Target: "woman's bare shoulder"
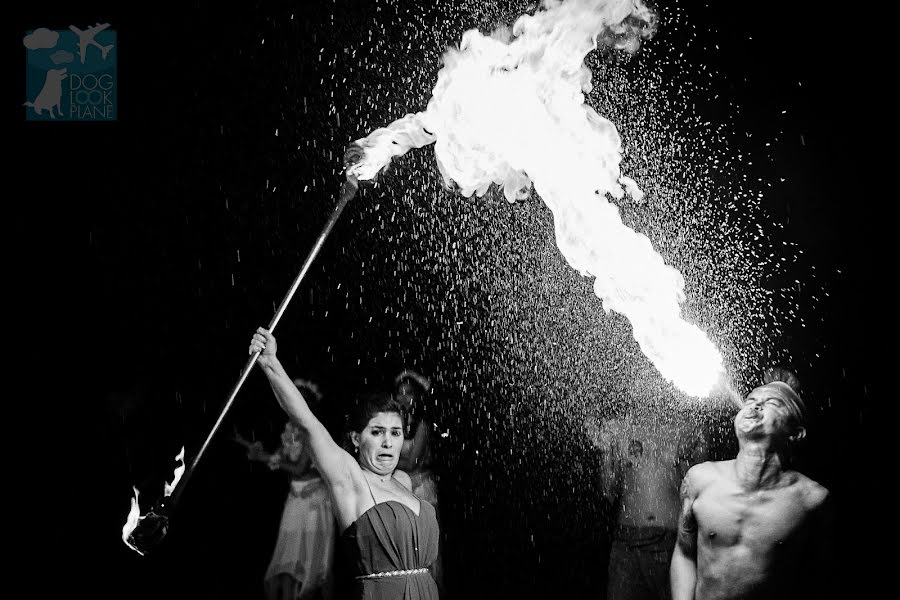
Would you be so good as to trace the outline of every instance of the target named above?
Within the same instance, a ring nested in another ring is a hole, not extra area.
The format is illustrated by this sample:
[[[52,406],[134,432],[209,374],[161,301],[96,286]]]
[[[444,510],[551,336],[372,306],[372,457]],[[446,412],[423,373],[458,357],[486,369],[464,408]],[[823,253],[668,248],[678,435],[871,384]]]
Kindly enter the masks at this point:
[[[404,486],[407,490],[412,491],[412,484],[410,476],[403,470],[398,469],[394,471],[393,477]]]

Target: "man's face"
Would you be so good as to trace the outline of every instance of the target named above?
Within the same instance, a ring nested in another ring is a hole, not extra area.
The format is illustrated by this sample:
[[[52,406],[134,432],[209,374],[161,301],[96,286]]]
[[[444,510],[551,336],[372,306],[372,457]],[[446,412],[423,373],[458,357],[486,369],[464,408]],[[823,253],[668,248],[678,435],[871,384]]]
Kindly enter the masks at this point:
[[[398,402],[408,410],[413,406],[418,397],[418,390],[416,386],[409,382],[403,382],[397,387],[396,394],[396,398]]]
[[[771,437],[786,437],[791,434],[792,428],[790,412],[787,405],[788,400],[782,390],[775,386],[765,385],[755,389],[742,401],[740,409],[735,418],[734,422],[737,435],[748,439]]]

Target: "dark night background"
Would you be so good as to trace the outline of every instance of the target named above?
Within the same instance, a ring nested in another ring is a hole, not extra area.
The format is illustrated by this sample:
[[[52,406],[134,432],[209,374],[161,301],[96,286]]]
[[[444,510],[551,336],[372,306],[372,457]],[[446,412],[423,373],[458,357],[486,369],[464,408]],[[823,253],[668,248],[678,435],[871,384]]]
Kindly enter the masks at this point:
[[[120,542],[133,484],[140,488],[143,510],[159,496],[183,444],[190,462],[210,430],[243,365],[250,333],[270,320],[332,208],[341,180],[340,157],[346,144],[405,113],[423,109],[444,47],[469,27],[493,25],[484,15],[419,6],[414,2],[315,0],[292,8],[286,3],[147,5],[28,4],[8,38],[7,56],[24,57],[21,37],[27,29],[109,21],[118,33],[118,120],[114,123],[25,123],[19,85],[6,86],[13,161],[6,257],[14,384],[8,399],[10,442],[7,493],[14,500],[15,556],[36,598],[76,588],[101,598],[257,598],[274,541],[288,481],[248,462],[228,438],[235,429],[274,447],[284,419],[263,378],[253,372],[187,488],[163,547],[142,559]],[[538,200],[512,206],[495,193],[477,201],[439,192],[432,152],[400,158],[380,186],[362,190],[343,216],[276,330],[288,372],[320,380],[331,398],[330,424],[338,426],[342,400],[352,391],[381,384],[404,366],[416,367],[438,379],[439,416],[451,432],[446,492],[448,598],[603,597],[606,550],[596,494],[596,468],[577,429],[566,418],[602,389],[606,403],[628,382],[585,383],[550,346],[573,333],[561,320],[526,322],[530,311],[591,290],[578,276],[529,305],[504,312],[516,336],[532,337],[527,352],[498,348],[496,332],[484,324],[497,283],[528,290],[524,269],[555,261],[551,238],[541,250],[515,242],[520,222],[547,225]],[[756,161],[743,166],[750,178],[782,183],[766,188],[761,207],[804,252],[803,264],[817,265],[814,285],[822,288],[805,328],[788,327],[777,341],[792,358],[816,407],[807,460],[809,473],[835,492],[845,596],[878,579],[870,529],[858,525],[874,493],[874,367],[883,330],[872,296],[874,272],[885,260],[876,250],[879,192],[867,174],[876,159],[880,109],[873,103],[879,54],[855,29],[808,3],[791,3],[768,15],[751,4],[662,4],[664,19],[656,43],[681,49],[719,74],[720,94],[696,108],[710,120],[730,120],[728,101],[741,108],[731,129],[752,132],[743,151]],[[547,367],[527,386],[520,378],[543,352]],[[610,341],[596,371],[622,360]],[[605,319],[595,303],[577,318]],[[693,26],[666,30],[666,17]],[[721,49],[712,55],[695,49],[713,43]],[[595,332],[566,338],[584,345]]]

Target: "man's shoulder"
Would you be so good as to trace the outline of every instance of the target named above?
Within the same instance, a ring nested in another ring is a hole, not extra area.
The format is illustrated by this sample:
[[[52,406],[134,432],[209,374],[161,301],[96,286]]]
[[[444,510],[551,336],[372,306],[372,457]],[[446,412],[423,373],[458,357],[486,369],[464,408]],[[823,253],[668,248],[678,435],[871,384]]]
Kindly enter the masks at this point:
[[[720,461],[716,461],[712,460],[700,462],[692,466],[689,471],[699,475],[710,475],[718,472],[732,464],[735,460],[731,459],[732,460]]]
[[[689,478],[691,482],[694,486],[702,487],[714,481],[722,478],[725,471],[735,461],[729,460],[727,461],[707,461],[695,464],[687,471],[686,478]]]
[[[826,503],[830,496],[829,490],[823,485],[809,477],[799,472],[793,472],[796,478],[795,485],[805,501],[807,508],[814,509]]]

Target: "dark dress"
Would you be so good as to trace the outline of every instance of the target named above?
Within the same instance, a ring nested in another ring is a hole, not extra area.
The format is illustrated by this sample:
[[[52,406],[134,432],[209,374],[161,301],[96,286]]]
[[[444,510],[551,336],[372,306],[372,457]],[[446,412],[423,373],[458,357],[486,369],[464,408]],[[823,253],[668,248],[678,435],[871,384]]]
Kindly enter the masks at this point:
[[[377,600],[437,600],[439,596],[436,583],[428,569],[437,558],[439,530],[434,507],[426,501],[420,500],[420,515],[399,501],[390,500],[376,504],[362,515],[341,534],[338,544],[341,559],[344,563],[344,571],[353,581],[349,596],[354,599]],[[390,572],[420,570],[414,573],[391,574]]]

